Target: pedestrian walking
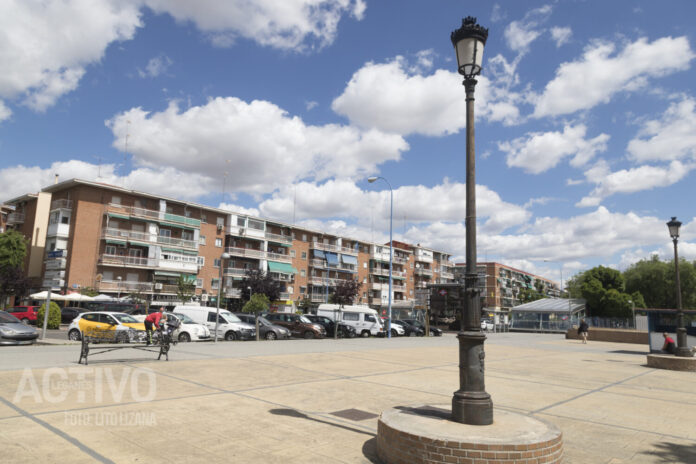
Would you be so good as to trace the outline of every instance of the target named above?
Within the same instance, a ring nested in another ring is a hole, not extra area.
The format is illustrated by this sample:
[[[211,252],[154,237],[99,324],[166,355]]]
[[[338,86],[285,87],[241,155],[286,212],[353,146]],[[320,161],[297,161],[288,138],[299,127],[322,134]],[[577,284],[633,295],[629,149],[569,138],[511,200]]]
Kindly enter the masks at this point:
[[[152,341],[153,325],[156,331],[159,326],[159,324],[162,319],[166,320],[166,316],[164,314],[164,308],[163,306],[159,308],[159,311],[151,314],[146,317],[144,323],[146,332],[147,340],[146,345],[152,345]]]
[[[589,327],[585,320],[583,319],[582,319],[578,328],[578,335],[580,335],[582,339],[582,343],[585,344],[587,343],[588,331]]]

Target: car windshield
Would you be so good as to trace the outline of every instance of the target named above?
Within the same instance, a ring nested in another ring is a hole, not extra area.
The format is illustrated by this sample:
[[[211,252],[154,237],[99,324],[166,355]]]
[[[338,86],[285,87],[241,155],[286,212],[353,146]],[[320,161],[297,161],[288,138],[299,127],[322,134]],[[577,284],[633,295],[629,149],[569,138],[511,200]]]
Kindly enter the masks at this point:
[[[170,314],[179,319],[182,323],[187,324],[192,324],[196,322],[193,320],[188,316],[184,314],[176,314],[170,313],[169,312],[168,317]]]
[[[228,323],[241,322],[241,320],[235,315],[231,313],[221,313],[220,316],[226,320],[227,320]]]
[[[9,323],[16,323],[21,322],[16,317],[3,311],[0,311],[0,324]]]
[[[271,325],[271,322],[269,321],[265,318],[261,316],[259,316],[258,319],[259,323],[263,325]]]
[[[303,315],[299,318],[301,322],[306,323],[312,323],[312,321],[308,319],[308,318]]]
[[[139,321],[127,314],[121,313],[119,314],[112,314],[112,316],[120,322],[123,323],[138,323]]]

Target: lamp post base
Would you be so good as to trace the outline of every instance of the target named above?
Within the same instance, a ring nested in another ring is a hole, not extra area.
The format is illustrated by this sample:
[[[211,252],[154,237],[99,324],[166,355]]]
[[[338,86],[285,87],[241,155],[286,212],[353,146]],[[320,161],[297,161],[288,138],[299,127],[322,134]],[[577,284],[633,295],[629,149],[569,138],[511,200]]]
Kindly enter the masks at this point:
[[[693,357],[694,355],[692,350],[688,347],[687,340],[687,333],[686,328],[683,327],[683,316],[681,316],[679,321],[680,327],[678,327],[676,331],[677,339],[677,346],[675,354],[678,357]]]
[[[485,354],[483,346],[486,336],[479,331],[463,331],[458,334],[459,343],[460,375],[460,389],[454,393],[452,401],[452,421],[472,425],[489,425],[493,423],[493,405],[490,395],[485,391],[484,374],[484,362]]]

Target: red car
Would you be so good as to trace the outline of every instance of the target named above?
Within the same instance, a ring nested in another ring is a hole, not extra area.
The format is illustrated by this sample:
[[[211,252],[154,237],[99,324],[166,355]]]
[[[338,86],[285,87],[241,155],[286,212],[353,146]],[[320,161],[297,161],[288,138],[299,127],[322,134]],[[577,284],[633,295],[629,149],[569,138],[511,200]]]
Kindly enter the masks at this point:
[[[22,322],[26,324],[36,324],[38,310],[40,306],[16,306],[11,308],[6,309],[6,311],[14,316]]]

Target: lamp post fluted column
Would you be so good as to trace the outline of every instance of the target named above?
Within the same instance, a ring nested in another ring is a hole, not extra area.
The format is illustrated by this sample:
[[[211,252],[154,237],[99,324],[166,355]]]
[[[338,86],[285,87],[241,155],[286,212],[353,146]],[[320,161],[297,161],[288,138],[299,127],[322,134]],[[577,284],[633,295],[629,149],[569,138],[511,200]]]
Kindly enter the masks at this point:
[[[678,247],[679,229],[682,223],[675,218],[677,217],[672,217],[671,221],[667,223],[673,243],[674,249],[675,273],[675,286],[677,309],[677,327],[676,331],[677,337],[677,343],[676,356],[681,357],[693,357],[693,351],[688,347],[687,338],[687,331],[685,325],[684,315],[682,305],[679,269]]]
[[[390,218],[389,241],[390,258],[389,261],[389,270],[388,311],[387,338],[391,338],[392,305],[393,268],[393,240],[392,236],[393,224],[393,190],[391,185],[385,177],[369,177],[368,182],[372,183],[379,179],[381,179],[385,181],[389,187],[390,191]]]
[[[483,345],[486,337],[481,328],[481,310],[480,289],[476,287],[478,279],[476,245],[475,151],[474,112],[474,92],[477,82],[475,78],[480,72],[483,50],[489,31],[476,23],[476,18],[468,17],[463,20],[461,28],[452,32],[451,39],[457,54],[459,73],[465,77],[463,83],[466,93],[466,258],[465,282],[461,317],[461,329],[457,336],[459,343],[459,366],[460,388],[454,393],[452,401],[452,421],[474,425],[490,425],[493,421],[493,405],[490,395],[485,391],[484,362],[485,354]]]

